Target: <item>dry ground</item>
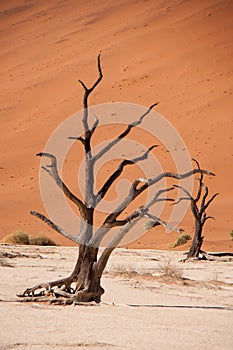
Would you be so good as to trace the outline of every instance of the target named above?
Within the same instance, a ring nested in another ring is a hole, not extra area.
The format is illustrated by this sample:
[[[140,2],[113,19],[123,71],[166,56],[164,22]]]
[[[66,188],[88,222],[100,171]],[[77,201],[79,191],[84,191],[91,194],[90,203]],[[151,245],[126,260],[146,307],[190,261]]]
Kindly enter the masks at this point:
[[[215,172],[218,176],[208,181],[210,192],[220,192],[219,196],[210,208],[209,215],[214,216],[216,221],[208,221],[205,232],[204,249],[214,251],[233,250],[230,234],[232,228],[232,164],[233,154],[232,121],[233,51],[232,41],[233,33],[233,2],[220,0],[146,0],[103,0],[99,1],[53,0],[0,0],[0,7],[0,55],[1,117],[0,162],[1,188],[0,204],[1,216],[0,238],[15,230],[22,229],[34,235],[42,231],[64,246],[71,243],[45,227],[43,223],[28,214],[29,210],[44,211],[39,190],[39,159],[34,155],[42,151],[49,137],[56,127],[71,115],[82,109],[82,89],[77,83],[78,78],[84,80],[89,86],[96,77],[96,57],[101,50],[104,78],[99,88],[91,98],[91,105],[115,101],[132,102],[146,107],[157,101],[161,102],[155,109],[173,124],[184,140],[191,156],[199,160],[202,167]],[[155,229],[132,244],[130,248],[169,249],[177,234],[165,235],[163,230]],[[65,180],[72,190],[78,193],[75,165],[82,155],[81,147],[69,156],[64,171]],[[173,170],[174,162],[162,146],[153,151],[165,170]],[[193,220],[188,214],[181,225],[188,233],[192,233]],[[135,169],[131,167],[128,171],[129,176],[134,175]],[[103,170],[101,181],[109,174]],[[78,136],[83,133],[80,129],[73,133]],[[147,140],[141,139],[142,145]]]
[[[50,349],[58,350],[69,349],[194,349],[201,347],[208,349],[231,349],[232,344],[233,308],[232,296],[233,288],[233,262],[198,262],[182,263],[177,261],[183,256],[181,252],[118,249],[111,257],[102,281],[105,292],[102,303],[97,306],[59,306],[35,303],[21,303],[13,302],[16,293],[22,292],[25,288],[41,282],[55,279],[68,274],[72,269],[77,252],[75,247],[42,247],[12,246],[0,245],[1,261],[0,304],[1,323],[0,350],[13,349],[21,350]],[[168,266],[177,275],[173,278],[167,275]]]

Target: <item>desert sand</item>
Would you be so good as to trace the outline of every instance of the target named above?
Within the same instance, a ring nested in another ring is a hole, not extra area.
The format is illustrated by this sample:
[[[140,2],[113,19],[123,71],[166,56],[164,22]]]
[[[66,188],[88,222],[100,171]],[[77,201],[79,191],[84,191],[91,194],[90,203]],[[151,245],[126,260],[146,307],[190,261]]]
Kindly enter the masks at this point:
[[[54,350],[75,349],[193,349],[199,348],[226,350],[232,348],[233,305],[232,300],[233,284],[233,262],[197,262],[182,263],[177,261],[184,256],[182,252],[118,249],[112,255],[103,276],[102,283],[105,290],[101,304],[90,306],[66,306],[50,305],[46,303],[23,303],[15,302],[15,293],[20,293],[26,288],[35,284],[52,280],[68,275],[73,267],[77,252],[75,247],[36,247],[8,246],[0,245],[1,260],[0,303],[1,322],[0,339],[0,350],[17,349],[27,350],[46,349]],[[165,272],[167,264],[172,267],[176,274],[173,278],[168,277]]]
[[[30,209],[44,212],[39,190],[39,161],[34,154],[42,151],[51,133],[64,120],[82,108],[82,88],[76,81],[81,78],[90,85],[96,77],[96,57],[101,50],[104,75],[101,85],[91,98],[91,104],[115,101],[120,101],[136,103],[147,107],[157,100],[161,103],[155,109],[169,120],[182,136],[191,156],[199,160],[202,167],[216,173],[216,178],[206,179],[211,193],[220,192],[219,196],[209,209],[210,215],[215,217],[215,221],[208,221],[205,230],[204,250],[233,251],[233,245],[231,240],[233,199],[232,194],[232,105],[232,89],[233,71],[232,67],[233,5],[232,1],[163,1],[157,0],[140,1],[122,0],[90,2],[68,0],[64,1],[39,1],[3,0],[0,4],[1,55],[0,59],[1,75],[1,151],[0,159],[1,187],[0,205],[1,215],[0,238],[19,228],[33,234],[42,232],[55,239],[59,244],[72,245],[29,214]],[[169,249],[177,234],[165,235],[161,228],[150,232],[128,247],[135,248]],[[191,215],[186,215],[181,226],[189,233],[193,234],[193,221]],[[74,179],[69,176],[70,185],[74,184]],[[68,174],[72,168],[71,161],[68,165]],[[158,153],[158,157],[165,159],[162,153]]]

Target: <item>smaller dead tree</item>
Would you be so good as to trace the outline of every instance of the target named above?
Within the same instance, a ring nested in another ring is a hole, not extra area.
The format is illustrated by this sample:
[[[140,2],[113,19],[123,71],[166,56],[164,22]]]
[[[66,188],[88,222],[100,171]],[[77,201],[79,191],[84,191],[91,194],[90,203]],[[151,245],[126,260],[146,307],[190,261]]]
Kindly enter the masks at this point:
[[[202,234],[203,228],[205,224],[208,219],[214,219],[214,217],[207,215],[206,211],[209,206],[218,194],[218,193],[213,194],[210,199],[208,199],[209,191],[208,187],[203,183],[204,174],[200,173],[198,180],[199,183],[198,190],[196,197],[193,197],[184,187],[177,185],[173,186],[179,188],[185,193],[187,197],[183,197],[173,204],[177,204],[184,200],[190,200],[191,204],[191,210],[194,217],[195,223],[195,231],[191,246],[187,254],[187,259],[192,258],[199,258],[200,252],[204,258],[207,258],[206,253],[201,250],[202,245],[204,237]],[[200,164],[194,159],[193,160],[200,170]]]

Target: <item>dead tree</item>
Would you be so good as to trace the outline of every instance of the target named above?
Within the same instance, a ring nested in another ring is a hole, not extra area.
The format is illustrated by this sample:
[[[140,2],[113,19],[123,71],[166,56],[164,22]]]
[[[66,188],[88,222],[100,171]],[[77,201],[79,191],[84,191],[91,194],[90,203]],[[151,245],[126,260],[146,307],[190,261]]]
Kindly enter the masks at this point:
[[[193,197],[184,187],[177,185],[173,186],[183,190],[187,197],[180,198],[175,204],[177,204],[183,200],[190,200],[191,206],[191,210],[194,217],[195,223],[195,230],[194,235],[191,246],[187,254],[187,259],[192,258],[199,258],[200,253],[202,253],[202,256],[206,257],[206,253],[201,250],[202,245],[204,237],[202,234],[204,225],[208,219],[215,219],[211,216],[207,216],[206,210],[218,194],[218,193],[213,194],[210,199],[208,199],[209,191],[208,187],[203,182],[204,175],[203,171],[199,176],[198,181],[198,189],[196,197]],[[200,164],[194,159],[193,160],[200,170]]]
[[[135,122],[128,124],[123,132],[95,155],[92,153],[92,137],[100,122],[96,116],[92,126],[89,117],[88,99],[90,95],[103,78],[100,57],[98,55],[98,78],[89,89],[83,81],[79,81],[84,90],[83,103],[83,117],[82,122],[84,131],[81,137],[70,137],[78,140],[83,146],[85,153],[85,198],[83,200],[74,195],[60,177],[57,166],[57,160],[54,155],[47,153],[38,153],[37,156],[48,158],[49,164],[43,168],[53,179],[69,200],[73,202],[79,210],[81,219],[80,234],[76,237],[57,225],[44,215],[31,210],[31,214],[35,216],[64,236],[79,244],[79,250],[78,257],[73,272],[67,277],[54,281],[37,285],[32,288],[28,288],[19,296],[24,298],[23,301],[46,301],[62,303],[100,302],[104,290],[101,286],[101,278],[108,260],[112,252],[131,228],[136,225],[141,218],[146,216],[151,218],[161,224],[166,226],[166,222],[152,215],[149,211],[152,205],[157,202],[171,199],[161,198],[162,194],[174,188],[169,188],[158,191],[151,200],[130,214],[122,218],[125,210],[136,198],[150,187],[157,183],[164,178],[168,177],[176,179],[183,179],[198,173],[213,175],[213,173],[199,169],[195,169],[183,174],[177,174],[169,172],[165,172],[152,178],[141,178],[135,179],[130,186],[127,196],[113,212],[107,215],[101,226],[93,232],[94,214],[99,204],[126,167],[144,160],[155,146],[151,146],[143,155],[133,159],[124,159],[99,190],[96,194],[94,191],[95,177],[94,173],[96,161],[108,152],[130,133],[132,129],[141,124],[143,120],[158,103],[154,103]],[[119,231],[105,249],[98,256],[100,244],[103,239],[110,230],[116,226],[120,227]]]

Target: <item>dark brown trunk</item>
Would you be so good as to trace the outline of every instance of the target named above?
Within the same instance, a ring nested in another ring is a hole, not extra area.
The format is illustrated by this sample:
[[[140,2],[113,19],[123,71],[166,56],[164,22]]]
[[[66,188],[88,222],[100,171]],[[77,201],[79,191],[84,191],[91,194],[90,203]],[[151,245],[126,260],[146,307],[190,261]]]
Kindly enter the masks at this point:
[[[203,242],[202,229],[203,225],[198,221],[196,220],[195,228],[195,232],[191,247],[190,247],[189,251],[187,255],[187,258],[198,258],[200,253],[201,247]]]
[[[94,247],[90,247],[86,246],[84,255],[80,267],[77,277],[75,292],[75,296],[76,300],[81,301],[92,301],[101,302],[101,296],[104,292],[104,290],[100,284],[101,276],[97,276],[97,273],[95,268],[96,264],[98,249]]]
[[[97,277],[97,273],[95,267],[97,259],[98,248],[86,245],[81,245],[79,249],[79,255],[77,263],[72,274],[74,278],[73,277],[73,281],[76,284],[75,289],[75,293],[74,297],[76,301],[86,302],[92,301],[101,302],[101,296],[104,292],[104,289],[101,287],[100,282],[101,276]],[[87,212],[87,218],[86,216],[87,223],[83,222],[82,229],[83,231],[82,236],[86,238],[84,239],[89,241],[93,233],[92,231],[93,227],[93,210],[89,209]]]

